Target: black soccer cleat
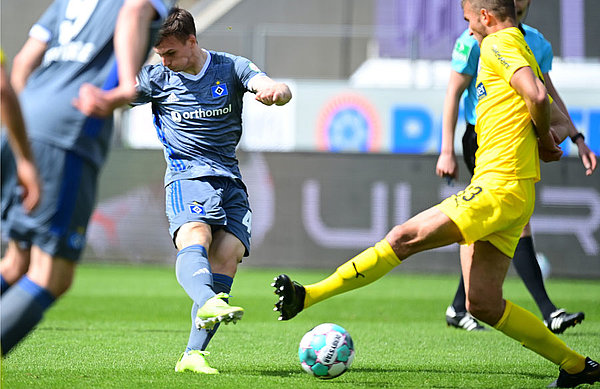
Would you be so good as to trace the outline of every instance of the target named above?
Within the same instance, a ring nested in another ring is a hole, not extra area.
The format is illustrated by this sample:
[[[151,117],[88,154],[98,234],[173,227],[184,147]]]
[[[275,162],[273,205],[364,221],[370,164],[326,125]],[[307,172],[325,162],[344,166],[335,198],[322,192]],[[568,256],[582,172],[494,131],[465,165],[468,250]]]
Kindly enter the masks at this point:
[[[448,306],[446,313],[446,321],[448,326],[451,326],[459,329],[463,329],[467,331],[486,331],[487,329],[483,326],[472,316],[467,312],[456,312],[453,306]]]
[[[551,388],[572,388],[582,384],[592,384],[596,382],[600,382],[600,365],[596,362],[587,357],[585,363],[585,367],[582,372],[574,374],[569,374],[561,368],[557,379],[546,387]]]
[[[300,284],[291,280],[286,274],[282,274],[274,278],[274,282],[270,285],[275,288],[274,294],[279,295],[279,299],[275,305],[274,311],[279,311],[280,313],[278,320],[288,320],[294,317],[304,309],[304,301],[306,293],[304,287]]]
[[[566,312],[564,309],[560,309],[553,312],[550,317],[544,320],[544,324],[555,334],[561,334],[567,329],[576,325],[580,323],[584,320],[585,316],[584,312],[570,313]]]

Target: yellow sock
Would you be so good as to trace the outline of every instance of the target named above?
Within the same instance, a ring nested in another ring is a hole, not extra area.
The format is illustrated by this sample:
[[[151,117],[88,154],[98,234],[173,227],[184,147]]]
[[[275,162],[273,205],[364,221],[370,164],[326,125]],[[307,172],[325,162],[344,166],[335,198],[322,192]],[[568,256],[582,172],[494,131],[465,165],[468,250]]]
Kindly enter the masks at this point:
[[[534,315],[530,312],[506,300],[506,307],[503,315],[494,327],[508,336],[518,341],[524,346],[556,364],[569,373],[573,374],[581,372],[585,366],[585,357],[577,353],[571,349],[559,338],[554,334]]]
[[[335,295],[364,286],[380,278],[401,263],[387,240],[383,240],[359,254],[355,257],[343,264],[331,275],[327,278],[317,283],[305,286],[306,294],[304,305],[305,308]]]

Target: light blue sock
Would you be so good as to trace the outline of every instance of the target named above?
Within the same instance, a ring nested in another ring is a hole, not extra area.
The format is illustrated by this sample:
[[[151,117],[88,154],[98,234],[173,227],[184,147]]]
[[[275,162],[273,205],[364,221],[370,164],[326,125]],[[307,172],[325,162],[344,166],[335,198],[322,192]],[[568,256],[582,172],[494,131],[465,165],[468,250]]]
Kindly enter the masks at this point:
[[[55,300],[54,296],[47,290],[31,281],[27,276],[24,276],[3,295],[0,301],[1,305],[0,312],[1,333],[0,337],[1,341],[2,354],[5,355],[17,344],[39,323],[42,318],[44,313]]]
[[[209,331],[203,329],[199,330],[195,327],[194,322],[198,308],[198,304],[194,304],[192,308],[192,326],[186,351],[195,350],[205,350],[208,344],[216,332],[220,324],[215,325],[213,329]],[[213,289],[215,293],[229,293],[231,289],[233,278],[223,274],[215,273],[213,276]]]
[[[0,273],[0,295],[4,294],[4,293],[10,286],[3,276]]]
[[[176,276],[179,283],[194,302],[202,307],[206,301],[215,295],[212,287],[213,283],[212,274],[206,250],[202,245],[193,245],[180,250],[177,256],[176,267]]]

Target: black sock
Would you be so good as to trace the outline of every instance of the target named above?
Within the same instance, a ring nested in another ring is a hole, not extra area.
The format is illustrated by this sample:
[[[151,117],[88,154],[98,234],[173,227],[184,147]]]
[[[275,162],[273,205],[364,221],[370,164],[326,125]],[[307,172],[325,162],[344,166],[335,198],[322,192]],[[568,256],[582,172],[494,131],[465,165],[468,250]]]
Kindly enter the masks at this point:
[[[528,290],[534,299],[544,318],[548,319],[551,313],[557,309],[548,296],[545,287],[541,271],[536,258],[532,237],[528,236],[520,239],[513,258],[513,263],[518,274],[520,276]]]
[[[466,312],[466,297],[463,277],[461,272],[461,274],[460,281],[456,292],[454,298],[452,305],[454,308],[456,312]]]

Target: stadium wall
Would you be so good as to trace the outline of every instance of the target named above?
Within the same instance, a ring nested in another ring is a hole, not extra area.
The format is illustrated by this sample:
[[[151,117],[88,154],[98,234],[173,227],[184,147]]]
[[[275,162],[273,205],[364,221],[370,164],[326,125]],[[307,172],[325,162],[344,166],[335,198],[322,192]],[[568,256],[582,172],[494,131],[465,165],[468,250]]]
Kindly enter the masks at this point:
[[[401,154],[240,152],[241,169],[248,187],[253,213],[253,236],[251,256],[243,261],[246,266],[277,266],[333,269],[347,259],[382,238],[392,226],[437,203],[446,196],[462,189],[467,183],[462,181],[450,186],[434,175],[436,156]],[[85,261],[124,261],[138,263],[174,263],[175,254],[164,213],[164,195],[162,180],[165,167],[161,151],[114,149],[102,176],[99,204],[90,224]],[[550,265],[552,275],[579,278],[600,278],[600,179],[585,177],[577,158],[565,158],[562,162],[543,165],[543,179],[537,186],[537,205],[532,221],[537,251],[545,255],[544,270]],[[458,245],[419,254],[402,265],[403,271],[424,272],[458,272]]]

